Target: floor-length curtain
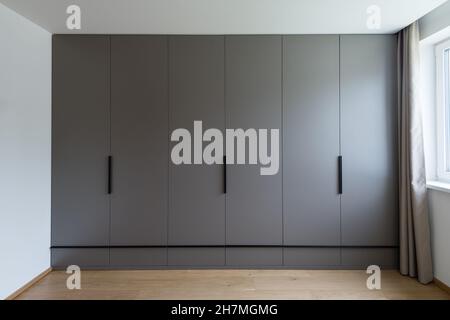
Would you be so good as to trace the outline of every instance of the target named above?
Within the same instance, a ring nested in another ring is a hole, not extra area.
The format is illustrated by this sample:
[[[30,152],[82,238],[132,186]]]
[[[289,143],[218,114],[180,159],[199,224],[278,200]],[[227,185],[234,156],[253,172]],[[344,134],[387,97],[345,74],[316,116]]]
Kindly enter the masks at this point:
[[[399,189],[400,219],[399,223],[400,247],[400,272],[405,275],[417,277],[420,282],[425,284],[433,280],[429,218],[426,182],[420,99],[419,75],[420,71],[419,42],[419,27],[417,21],[399,32],[398,37],[398,90],[399,126]]]

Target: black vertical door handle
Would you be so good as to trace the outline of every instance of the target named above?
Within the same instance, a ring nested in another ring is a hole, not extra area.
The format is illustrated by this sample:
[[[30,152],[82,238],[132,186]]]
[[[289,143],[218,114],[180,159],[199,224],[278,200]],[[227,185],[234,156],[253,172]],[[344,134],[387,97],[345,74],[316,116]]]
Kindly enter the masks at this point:
[[[227,192],[227,173],[226,169],[227,165],[226,160],[226,156],[223,156],[223,188],[225,195]]]
[[[108,194],[111,194],[112,192],[112,155],[108,156],[108,183],[107,188]]]
[[[343,180],[342,163],[343,161],[342,156],[338,156],[338,193],[341,194],[343,193]]]

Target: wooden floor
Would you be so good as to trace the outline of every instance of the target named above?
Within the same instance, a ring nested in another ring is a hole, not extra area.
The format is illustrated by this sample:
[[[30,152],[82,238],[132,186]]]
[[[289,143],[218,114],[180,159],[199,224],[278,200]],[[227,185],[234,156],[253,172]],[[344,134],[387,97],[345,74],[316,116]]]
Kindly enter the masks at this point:
[[[396,271],[382,271],[382,290],[367,290],[366,285],[367,275],[365,271],[305,270],[152,270],[143,271],[82,271],[81,290],[67,290],[66,285],[67,274],[62,271],[54,271],[19,296],[18,299],[450,299],[449,295],[440,289],[435,284],[425,285],[419,284],[416,280],[402,276]]]

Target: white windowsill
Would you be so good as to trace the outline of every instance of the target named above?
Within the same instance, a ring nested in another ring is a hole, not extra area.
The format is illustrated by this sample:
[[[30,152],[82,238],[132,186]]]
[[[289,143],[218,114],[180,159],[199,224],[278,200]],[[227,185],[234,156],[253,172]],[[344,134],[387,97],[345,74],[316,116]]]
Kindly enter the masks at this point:
[[[438,181],[427,181],[427,188],[429,189],[436,190],[444,192],[450,193],[450,183]]]

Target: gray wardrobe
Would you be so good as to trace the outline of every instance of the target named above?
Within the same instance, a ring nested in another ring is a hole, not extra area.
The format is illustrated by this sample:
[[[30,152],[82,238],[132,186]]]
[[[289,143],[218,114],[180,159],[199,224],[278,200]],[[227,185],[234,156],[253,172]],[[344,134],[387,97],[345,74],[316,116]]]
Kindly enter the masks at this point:
[[[396,267],[398,258],[397,151],[396,132],[396,35],[150,36],[55,35],[53,42],[52,265],[58,269],[74,263],[85,268],[234,268],[238,267],[335,268],[359,268],[374,264],[387,268]],[[280,130],[280,167],[277,175],[261,176],[258,165],[174,165],[170,159],[171,148],[170,135],[175,128],[188,128],[192,134],[194,120],[203,120],[203,128],[268,128]]]

